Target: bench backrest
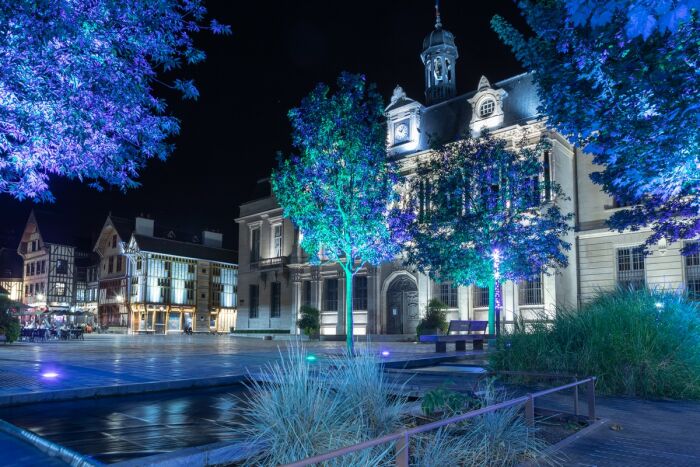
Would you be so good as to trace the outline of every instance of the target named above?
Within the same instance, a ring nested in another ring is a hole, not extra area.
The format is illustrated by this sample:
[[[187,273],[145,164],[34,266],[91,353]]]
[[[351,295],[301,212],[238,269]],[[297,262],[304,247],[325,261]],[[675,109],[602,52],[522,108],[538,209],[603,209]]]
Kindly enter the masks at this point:
[[[487,321],[456,320],[455,320],[451,320],[449,325],[447,334],[458,333],[467,333],[471,334],[476,333],[485,333],[488,325]]]

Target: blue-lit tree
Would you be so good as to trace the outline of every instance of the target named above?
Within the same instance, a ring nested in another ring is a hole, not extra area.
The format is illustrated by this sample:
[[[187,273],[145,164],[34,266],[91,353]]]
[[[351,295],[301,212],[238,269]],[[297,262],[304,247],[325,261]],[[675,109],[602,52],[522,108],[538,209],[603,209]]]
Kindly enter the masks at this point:
[[[620,230],[651,226],[653,233],[646,243],[650,245],[664,238],[670,241],[695,237],[700,231],[700,73],[700,26],[697,0],[555,0],[546,2],[524,0],[517,2],[535,36],[526,38],[501,18],[494,17],[492,25],[503,41],[511,46],[520,62],[531,71],[538,86],[542,113],[548,116],[548,124],[594,155],[594,162],[602,166],[602,171],[593,174],[592,179],[608,193],[624,203],[635,207],[615,213],[610,220],[611,227]]]
[[[159,75],[204,60],[204,53],[193,46],[192,35],[203,28],[218,33],[229,33],[229,28],[214,21],[204,24],[206,11],[201,0],[17,0],[0,2],[0,191],[19,199],[53,200],[48,182],[51,175],[89,181],[98,189],[103,183],[125,189],[135,186],[139,171],[151,157],[165,159],[173,148],[167,139],[179,132],[178,119],[166,114],[166,102],[153,94],[155,84],[175,89],[191,100],[198,97],[198,91],[191,80],[175,79],[167,83]]]
[[[560,187],[544,175],[543,158],[550,145],[544,140],[534,145],[526,145],[524,141],[510,148],[505,140],[486,134],[479,138],[469,138],[444,146],[420,166],[410,185],[418,200],[418,213],[410,229],[412,241],[408,250],[408,261],[438,281],[451,281],[457,285],[476,285],[489,288],[489,334],[495,333],[496,292],[503,281],[528,279],[543,273],[554,267],[567,265],[566,251],[571,247],[563,238],[571,228],[572,214],[563,214],[555,201],[564,197]]]
[[[352,296],[353,277],[365,264],[377,264],[394,258],[401,250],[410,214],[400,212],[397,207],[399,196],[395,188],[398,180],[386,158],[386,130],[382,99],[373,86],[367,84],[363,75],[341,74],[337,81],[337,89],[332,93],[328,85],[320,84],[289,115],[293,129],[293,143],[299,154],[280,162],[279,168],[273,172],[272,183],[275,195],[284,212],[301,232],[301,245],[315,264],[328,262],[339,264],[343,271],[345,280],[345,325],[348,349],[353,349],[353,329]]]

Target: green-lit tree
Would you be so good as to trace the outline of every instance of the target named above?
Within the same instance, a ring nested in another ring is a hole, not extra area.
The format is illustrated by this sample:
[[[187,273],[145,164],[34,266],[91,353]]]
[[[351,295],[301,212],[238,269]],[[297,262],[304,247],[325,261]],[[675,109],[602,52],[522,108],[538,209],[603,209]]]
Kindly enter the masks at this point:
[[[694,238],[700,233],[700,76],[700,2],[695,0],[520,0],[518,5],[533,34],[523,35],[500,17],[494,17],[492,25],[503,41],[512,48],[519,61],[531,72],[538,87],[542,113],[547,116],[549,125],[594,156],[594,160],[602,169],[591,178],[609,194],[633,208],[616,212],[610,220],[611,227],[620,231],[648,226],[654,231],[647,241],[648,246],[664,238],[670,241]],[[698,244],[687,244],[683,253],[691,253]]]
[[[400,252],[410,215],[395,208],[400,197],[395,189],[397,179],[386,159],[386,131],[382,99],[373,86],[367,84],[364,76],[343,73],[337,80],[337,90],[332,94],[328,85],[320,84],[289,115],[293,129],[293,143],[299,153],[280,162],[279,168],[272,173],[272,184],[275,195],[284,212],[301,232],[301,246],[310,256],[311,263],[337,263],[343,270],[345,281],[345,326],[348,350],[353,350],[353,330],[352,297],[353,276],[366,264],[376,264],[392,259]]]
[[[527,279],[558,266],[567,266],[566,252],[571,246],[563,238],[571,228],[572,214],[563,214],[555,201],[565,198],[559,186],[544,175],[542,158],[550,146],[544,139],[535,145],[526,145],[524,141],[510,148],[507,141],[485,134],[478,138],[469,138],[444,146],[420,166],[411,184],[418,198],[418,214],[410,229],[412,240],[408,249],[408,262],[438,281],[451,281],[457,285],[476,285],[489,288],[489,334],[495,334],[496,289],[503,281]]]

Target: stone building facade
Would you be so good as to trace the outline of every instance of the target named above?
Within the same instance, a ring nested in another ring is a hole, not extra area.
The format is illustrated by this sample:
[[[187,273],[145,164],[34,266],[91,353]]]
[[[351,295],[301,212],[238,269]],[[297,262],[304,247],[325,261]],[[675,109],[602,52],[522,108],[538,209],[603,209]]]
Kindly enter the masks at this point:
[[[413,176],[419,161],[431,155],[433,147],[461,139],[466,135],[477,136],[485,129],[511,143],[525,139],[533,144],[544,137],[552,146],[544,156],[542,178],[557,182],[568,197],[550,201],[560,205],[562,211],[574,213],[573,229],[566,239],[573,247],[568,254],[569,266],[519,283],[506,282],[502,289],[502,318],[508,323],[517,318],[527,319],[554,313],[557,306],[576,306],[601,290],[608,290],[617,286],[643,286],[687,290],[700,298],[700,256],[680,257],[680,244],[658,244],[647,257],[638,248],[649,235],[648,231],[619,233],[608,230],[605,222],[620,206],[590,181],[590,174],[598,169],[593,165],[591,156],[570,145],[564,137],[547,129],[543,116],[538,114],[538,95],[531,75],[524,74],[493,83],[483,76],[473,91],[457,96],[454,66],[459,56],[453,35],[444,29],[438,16],[435,28],[425,39],[420,57],[425,67],[425,105],[409,97],[397,86],[386,109],[388,155],[405,178]],[[321,334],[326,335],[345,335],[342,273],[337,266],[311,267],[299,245],[298,233],[283,213],[270,193],[266,197],[241,205],[239,223],[241,296],[237,325],[239,329],[287,329],[297,333],[295,323],[300,305],[309,304],[321,310]],[[435,297],[448,305],[448,319],[487,319],[488,289],[434,282],[397,258],[394,262],[367,267],[354,278],[354,334],[412,334],[429,301]]]

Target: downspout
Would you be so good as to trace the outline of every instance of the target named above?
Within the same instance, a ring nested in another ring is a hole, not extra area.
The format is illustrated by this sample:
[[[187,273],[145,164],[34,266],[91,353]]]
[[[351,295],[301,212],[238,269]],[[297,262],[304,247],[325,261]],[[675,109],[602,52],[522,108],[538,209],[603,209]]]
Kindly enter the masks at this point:
[[[578,171],[578,157],[580,153],[577,147],[574,147],[573,167],[574,175],[573,179],[574,187],[574,228],[575,242],[576,268],[575,275],[576,273],[576,299],[577,307],[580,307],[581,303],[580,258],[578,253],[580,253],[578,232],[580,231],[579,216],[580,207],[579,206],[579,194]]]

